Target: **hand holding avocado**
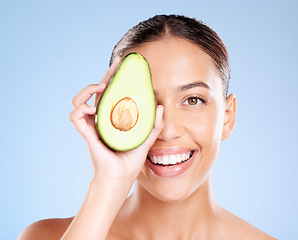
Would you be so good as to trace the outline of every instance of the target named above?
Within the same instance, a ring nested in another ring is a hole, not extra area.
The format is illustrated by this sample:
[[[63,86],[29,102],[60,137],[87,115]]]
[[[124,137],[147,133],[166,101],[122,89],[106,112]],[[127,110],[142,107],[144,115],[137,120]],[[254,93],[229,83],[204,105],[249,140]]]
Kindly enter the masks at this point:
[[[141,128],[137,131],[144,131],[147,136],[143,137],[143,143],[138,147],[132,150],[121,152],[112,150],[102,142],[97,132],[95,120],[96,111],[96,107],[92,107],[87,104],[87,101],[96,93],[95,106],[101,97],[120,63],[121,58],[117,58],[112,65],[103,78],[100,84],[93,84],[88,86],[79,92],[73,99],[72,103],[74,107],[74,110],[69,117],[78,131],[82,136],[87,144],[94,168],[95,172],[95,178],[99,177],[101,179],[114,179],[134,181],[143,167],[148,151],[155,141],[163,127],[162,118],[162,107],[158,106],[156,109],[156,117],[154,123],[154,128],[152,122],[148,124],[150,129],[150,124],[152,124],[153,129],[148,132],[148,129]],[[128,128],[135,128],[131,124],[124,121]],[[128,106],[134,106],[127,98]],[[97,118],[101,118],[100,111],[97,112]],[[120,119],[120,122],[114,124],[123,125]],[[149,114],[155,117],[155,112]],[[139,110],[143,106],[138,106]],[[155,103],[153,99],[154,107],[155,110]],[[144,113],[140,112],[138,118],[139,116]],[[117,106],[114,106],[114,112]]]

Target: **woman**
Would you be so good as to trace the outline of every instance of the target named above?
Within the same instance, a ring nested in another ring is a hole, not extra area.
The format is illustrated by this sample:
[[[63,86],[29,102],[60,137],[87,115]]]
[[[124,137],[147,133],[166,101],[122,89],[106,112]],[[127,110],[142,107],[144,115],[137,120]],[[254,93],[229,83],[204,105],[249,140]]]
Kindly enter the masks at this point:
[[[228,56],[225,46],[217,34],[207,26],[195,19],[174,15],[166,16],[156,16],[133,27],[120,41],[115,47],[111,59],[111,67],[103,78],[100,84],[93,84],[83,89],[73,100],[74,111],[69,115],[71,120],[86,142],[94,168],[94,176],[90,184],[86,199],[75,217],[67,219],[53,219],[43,220],[31,225],[21,234],[20,239],[130,239],[275,239],[221,208],[213,197],[211,186],[211,169],[217,157],[221,141],[229,138],[235,126],[236,112],[236,97],[232,94],[228,95],[230,72]],[[146,141],[136,149],[125,152],[115,152],[106,147],[99,138],[94,123],[96,108],[85,103],[95,94],[97,103],[117,68],[123,56],[131,52],[137,52],[143,55],[149,63],[152,75],[152,80],[157,106],[154,128]],[[135,192],[127,198],[130,188],[135,181]],[[176,159],[176,164],[167,167],[170,158]]]

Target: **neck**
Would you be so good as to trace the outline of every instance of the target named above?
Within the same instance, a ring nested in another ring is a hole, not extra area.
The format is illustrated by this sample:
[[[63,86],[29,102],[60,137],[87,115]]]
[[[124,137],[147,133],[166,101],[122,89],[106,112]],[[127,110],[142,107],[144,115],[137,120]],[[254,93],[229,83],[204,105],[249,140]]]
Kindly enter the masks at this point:
[[[203,184],[192,194],[184,200],[179,202],[171,203],[164,202],[156,198],[144,189],[140,184],[136,183],[135,190],[131,197],[127,199],[125,206],[126,212],[128,210],[125,215],[130,217],[131,224],[133,224],[136,235],[140,234],[143,236],[147,236],[148,239],[156,239],[157,237],[160,239],[190,239],[192,238],[191,234],[200,235],[206,233],[214,220],[215,220],[215,214],[218,206],[213,196],[211,186],[211,176],[209,175]]]

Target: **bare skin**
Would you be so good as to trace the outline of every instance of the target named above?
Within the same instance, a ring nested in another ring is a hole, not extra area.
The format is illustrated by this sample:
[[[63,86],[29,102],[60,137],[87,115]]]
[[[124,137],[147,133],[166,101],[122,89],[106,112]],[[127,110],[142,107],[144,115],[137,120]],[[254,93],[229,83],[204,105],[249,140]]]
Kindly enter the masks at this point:
[[[211,181],[211,170],[216,159],[221,141],[229,138],[235,126],[236,114],[236,97],[232,94],[225,100],[219,75],[212,59],[197,46],[185,40],[173,37],[166,37],[155,41],[143,44],[131,50],[140,53],[148,60],[151,69],[153,86],[157,104],[162,106],[158,106],[154,128],[146,142],[138,148],[128,152],[116,153],[106,148],[97,135],[94,124],[95,109],[87,105],[87,101],[93,94],[97,94],[96,103],[104,90],[106,85],[115,71],[121,59],[117,59],[102,81],[103,85],[91,85],[80,92],[74,99],[73,104],[75,109],[70,118],[87,143],[94,168],[94,177],[90,184],[87,196],[79,212],[74,218],[42,220],[29,226],[20,236],[19,240],[34,239],[142,239],[146,240],[169,239],[274,239],[246,222],[230,213],[217,204],[212,194]],[[184,152],[193,152],[191,163],[185,170],[177,175],[170,176],[162,170],[153,171],[152,164],[148,164],[147,155],[169,155]],[[130,188],[135,180],[135,192],[130,197],[126,198]]]

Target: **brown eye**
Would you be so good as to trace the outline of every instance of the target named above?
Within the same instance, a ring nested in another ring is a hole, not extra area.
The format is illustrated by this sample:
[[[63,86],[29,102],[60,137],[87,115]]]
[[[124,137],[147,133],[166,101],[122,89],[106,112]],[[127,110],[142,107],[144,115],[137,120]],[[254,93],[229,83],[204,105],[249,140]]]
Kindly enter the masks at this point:
[[[183,103],[183,105],[187,105],[196,107],[203,104],[206,104],[207,101],[199,97],[195,96],[191,97],[190,97],[186,99]]]
[[[187,101],[189,105],[196,105],[198,102],[198,98],[194,97],[190,97],[192,98],[188,98]]]

